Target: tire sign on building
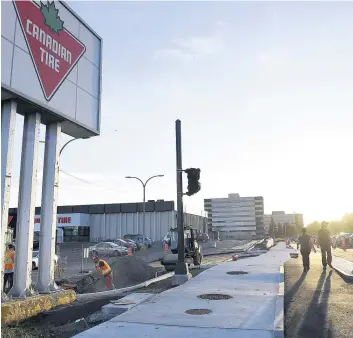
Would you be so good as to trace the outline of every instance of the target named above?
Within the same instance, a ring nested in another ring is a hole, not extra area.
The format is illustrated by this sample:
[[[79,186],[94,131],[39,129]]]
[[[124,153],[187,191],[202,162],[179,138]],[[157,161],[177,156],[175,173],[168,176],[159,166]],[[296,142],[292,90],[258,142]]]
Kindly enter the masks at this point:
[[[13,2],[25,40],[35,68],[45,99],[49,101],[85,52],[86,48],[83,43],[70,33],[65,27],[65,22],[61,20],[59,11],[55,6],[55,2],[40,3],[40,5],[34,2],[21,0]]]
[[[58,121],[63,121],[62,126],[63,132],[76,138],[84,138],[99,135],[100,131],[101,74],[102,54],[102,39],[63,1],[48,1],[15,0],[1,2],[1,18],[2,23],[1,36],[1,52],[2,62],[1,76],[2,100],[15,99],[18,104],[17,112],[23,115],[36,112],[40,112],[42,116],[42,123],[47,124]]]

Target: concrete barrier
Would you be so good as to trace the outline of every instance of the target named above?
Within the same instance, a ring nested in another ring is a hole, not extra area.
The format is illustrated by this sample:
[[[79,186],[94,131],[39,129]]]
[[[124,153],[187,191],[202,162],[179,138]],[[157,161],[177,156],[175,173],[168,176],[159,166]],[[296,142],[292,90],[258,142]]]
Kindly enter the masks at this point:
[[[1,324],[5,325],[21,321],[37,315],[38,314],[43,312],[48,311],[58,306],[68,304],[74,302],[76,299],[76,293],[71,290],[66,290],[64,291],[60,291],[52,294],[35,296],[22,299],[15,300],[4,303],[1,306]]]

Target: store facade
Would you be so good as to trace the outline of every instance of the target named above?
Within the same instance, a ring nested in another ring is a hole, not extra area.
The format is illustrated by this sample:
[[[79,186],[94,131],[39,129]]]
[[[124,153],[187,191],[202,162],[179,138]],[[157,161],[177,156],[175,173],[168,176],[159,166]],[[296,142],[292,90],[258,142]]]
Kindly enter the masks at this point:
[[[174,208],[174,201],[166,201],[162,200],[154,201],[150,201],[146,202],[145,217],[145,229],[143,229],[143,203],[137,203],[106,204],[92,205],[58,206],[57,213],[57,235],[58,243],[63,242],[96,242],[121,238],[126,234],[143,234],[155,241],[160,241],[168,233],[170,229],[176,227],[177,213]],[[184,224],[195,228],[202,232],[207,232],[207,218],[202,216],[184,213]],[[35,211],[34,228],[36,236],[39,236],[41,221],[41,211],[39,206]],[[16,230],[17,208],[11,208],[9,214],[13,217],[9,226]]]

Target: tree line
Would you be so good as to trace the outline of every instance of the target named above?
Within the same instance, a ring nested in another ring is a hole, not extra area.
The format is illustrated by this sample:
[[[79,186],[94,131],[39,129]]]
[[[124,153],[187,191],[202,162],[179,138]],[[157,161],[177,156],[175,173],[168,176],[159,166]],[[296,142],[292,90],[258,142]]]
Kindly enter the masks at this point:
[[[340,220],[332,221],[325,221],[321,222],[315,221],[311,223],[306,226],[307,232],[310,235],[316,235],[321,227],[323,222],[328,223],[328,229],[333,236],[340,233],[353,233],[353,212],[351,213],[346,213]],[[269,229],[269,234],[278,238],[297,236],[301,234],[302,230],[299,225],[294,225],[286,223],[282,224],[275,224],[272,218]]]
[[[346,213],[340,220],[330,221],[325,221],[328,225],[328,229],[332,235],[335,235],[341,233],[353,233],[353,212],[351,213]],[[307,233],[311,235],[316,234],[321,227],[322,222],[314,221],[306,226],[307,230]]]

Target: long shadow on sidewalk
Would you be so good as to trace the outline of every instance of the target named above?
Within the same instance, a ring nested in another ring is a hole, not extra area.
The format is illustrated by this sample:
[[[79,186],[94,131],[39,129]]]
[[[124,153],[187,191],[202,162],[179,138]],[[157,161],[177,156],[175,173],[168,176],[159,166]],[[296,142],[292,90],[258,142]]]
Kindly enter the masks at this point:
[[[285,303],[289,304],[292,300],[296,293],[299,289],[304,280],[307,275],[307,273],[305,272],[303,272],[298,280],[295,282],[290,290],[286,292],[285,299]]]
[[[323,271],[320,276],[314,295],[307,309],[307,311],[299,328],[298,333],[300,337],[307,338],[332,338],[332,332],[329,326],[326,322],[327,316],[328,302],[330,294],[331,288],[331,278],[333,271],[331,270],[327,276],[325,271]]]

